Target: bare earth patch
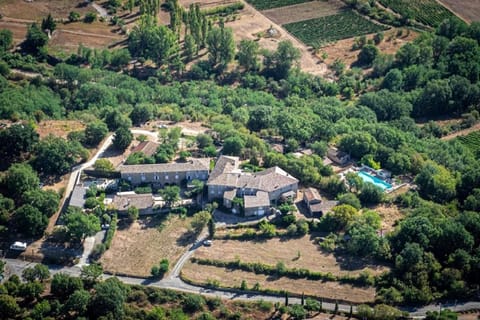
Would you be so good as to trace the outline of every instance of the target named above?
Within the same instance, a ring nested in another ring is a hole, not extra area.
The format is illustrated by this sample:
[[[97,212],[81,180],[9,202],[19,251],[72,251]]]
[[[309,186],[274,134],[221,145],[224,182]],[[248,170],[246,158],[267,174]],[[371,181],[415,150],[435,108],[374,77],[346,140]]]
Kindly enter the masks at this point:
[[[295,5],[280,7],[261,11],[263,15],[264,15],[276,23],[282,25],[295,22],[317,18],[335,14],[342,10],[345,6],[341,1],[335,0],[331,0],[327,2],[321,1],[308,2]]]
[[[90,5],[84,6],[80,4],[85,3],[85,0],[37,0],[33,1],[17,0],[0,0],[0,10],[4,16],[32,20],[39,20],[47,15],[51,13],[54,18],[67,18],[70,11],[75,11],[81,14],[82,16],[88,12],[96,12]]]
[[[318,64],[319,60],[315,57],[307,46],[288,33],[278,24],[269,19],[261,13],[245,2],[245,7],[237,16],[237,20],[226,22],[225,25],[232,28],[234,33],[234,37],[237,43],[238,42],[243,39],[257,40],[260,47],[270,50],[276,50],[279,42],[283,40],[290,40],[296,48],[298,48],[301,52],[302,56],[300,60],[300,68],[304,71],[316,75],[323,75],[327,70],[325,66]],[[271,26],[278,31],[278,37],[272,38],[258,37],[258,35],[266,32]]]
[[[469,128],[455,132],[451,134],[445,136],[440,139],[445,140],[451,140],[457,137],[462,136],[468,135],[469,133],[474,132],[480,130],[480,123]]]
[[[323,61],[328,65],[332,64],[336,59],[340,59],[348,67],[357,60],[359,50],[353,51],[351,50],[356,38],[349,38],[351,39],[340,40],[334,43],[321,48],[318,55],[320,57],[323,53],[327,53],[327,58]],[[384,39],[377,47],[383,54],[394,54],[403,45],[414,40],[419,34],[416,32],[410,30],[408,36],[405,30],[402,37],[395,37],[397,29],[384,32]],[[373,34],[367,36],[367,39],[373,39]]]
[[[461,1],[455,0],[439,0],[439,2],[462,18],[468,22],[480,21],[480,0],[465,0]]]
[[[298,279],[293,280],[285,277],[279,278],[263,275],[258,275],[254,273],[202,265],[194,264],[188,261],[182,270],[182,276],[195,282],[206,283],[209,281],[218,281],[222,286],[231,287],[239,287],[243,281],[246,281],[248,288],[252,288],[258,281],[261,289],[286,290],[290,292],[299,294],[304,293],[307,295],[317,296],[334,300],[342,300],[360,303],[373,302],[375,297],[375,289],[371,287],[367,288],[356,287],[349,285],[336,282],[327,282]]]
[[[159,218],[142,219],[135,222],[127,228],[117,230],[114,237],[110,249],[105,252],[100,261],[106,271],[116,274],[125,274],[144,277],[150,276],[151,267],[159,263],[161,259],[166,258],[170,261],[170,269],[174,266],[176,262],[191,244],[190,239],[185,237],[191,220],[187,219],[183,220],[173,215],[169,220],[164,222],[164,226],[161,231],[158,230],[159,222]]]
[[[278,238],[262,241],[215,240],[213,247],[203,247],[198,249],[194,254],[195,258],[222,260],[223,261],[232,261],[238,259],[245,262],[260,262],[271,265],[276,265],[279,261],[283,261],[288,268],[304,268],[314,271],[325,272],[330,272],[335,275],[356,275],[363,271],[368,271],[372,274],[378,274],[388,270],[387,267],[364,263],[356,259],[349,261],[335,257],[333,254],[322,252],[309,236],[306,236],[301,238],[284,241]]]
[[[0,20],[0,29],[6,29],[10,30],[13,34],[13,41],[15,45],[17,45],[22,42],[25,38],[27,31],[27,25],[23,23],[9,22]]]
[[[67,138],[69,132],[84,130],[86,125],[78,121],[74,120],[45,120],[37,125],[36,130],[40,136],[40,139],[44,138],[50,134],[52,134],[57,137]]]

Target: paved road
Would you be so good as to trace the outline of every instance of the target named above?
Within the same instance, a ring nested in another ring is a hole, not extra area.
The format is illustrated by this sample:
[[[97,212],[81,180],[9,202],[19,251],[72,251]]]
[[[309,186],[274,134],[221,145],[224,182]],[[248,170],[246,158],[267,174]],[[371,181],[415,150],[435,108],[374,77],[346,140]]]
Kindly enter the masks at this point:
[[[118,279],[127,284],[134,285],[142,285],[193,293],[214,297],[218,297],[229,300],[239,300],[256,301],[260,300],[283,303],[285,297],[262,294],[250,293],[241,293],[231,290],[209,289],[197,286],[190,285],[184,282],[178,277],[171,276],[161,280],[153,281],[149,279],[117,276]],[[480,309],[480,302],[476,301],[444,304],[434,304],[425,306],[417,309],[413,308],[405,308],[404,310],[409,312],[412,318],[424,318],[427,311],[436,311],[447,308],[454,311],[464,311]],[[4,259],[10,272],[21,276],[22,271],[26,268],[34,266],[35,263],[13,259]],[[52,274],[62,272],[74,276],[80,276],[81,267],[76,266],[72,267],[68,267],[49,265],[49,268]],[[343,312],[349,312],[351,305],[339,304],[339,310]],[[333,303],[324,302],[322,307],[328,310],[334,310],[335,306]],[[300,304],[302,299],[290,297],[289,302],[293,304]],[[113,276],[104,274],[102,278],[106,279]],[[357,307],[353,306],[354,313]]]
[[[69,198],[73,190],[75,185],[80,177],[81,171],[87,168],[92,166],[98,158],[102,156],[105,151],[109,148],[113,141],[113,135],[109,135],[103,142],[95,155],[87,162],[74,167],[67,185],[65,192],[66,198],[65,196],[64,200]],[[94,248],[95,236],[91,236],[86,238],[83,243],[84,248],[81,259],[79,261],[78,265],[80,266],[84,265],[88,263],[88,258]],[[158,133],[140,129],[131,129],[132,134],[143,134],[152,137],[156,141],[158,141]],[[63,201],[61,206],[63,207]]]
[[[193,254],[196,249],[200,246],[206,235],[206,231],[203,231],[196,242],[179,260],[168,277],[156,281],[151,279],[117,276],[121,281],[127,284],[136,284],[200,294],[210,296],[217,296],[224,299],[239,300],[263,300],[273,302],[284,302],[284,297],[263,294],[249,293],[240,293],[233,290],[208,289],[203,287],[190,285],[182,281],[179,276],[183,266]],[[467,302],[439,306],[438,304],[425,306],[418,309],[406,309],[413,317],[420,318],[424,317],[427,311],[437,311],[441,308],[449,308],[455,311],[463,311],[475,309],[480,309],[480,302]],[[109,135],[104,141],[96,154],[87,162],[74,167],[67,186],[65,194],[69,196],[82,170],[93,165],[96,161],[111,144],[113,140],[113,135]],[[35,263],[13,259],[4,259],[7,263],[7,267],[11,272],[20,276],[23,270],[28,267],[35,265]],[[80,276],[81,264],[71,267],[48,265],[52,274],[61,272],[76,276]],[[132,133],[137,134],[142,134],[150,136],[157,140],[158,138],[158,133],[139,129],[131,129]],[[340,311],[349,312],[350,305],[342,304],[338,305]],[[328,310],[334,310],[335,304],[324,302],[323,307]],[[295,304],[301,302],[299,298],[289,297],[290,303]],[[83,254],[87,254],[91,250],[89,245]],[[103,278],[109,278],[111,275],[104,274]],[[87,261],[82,261],[84,265]],[[357,310],[354,305],[353,310]]]

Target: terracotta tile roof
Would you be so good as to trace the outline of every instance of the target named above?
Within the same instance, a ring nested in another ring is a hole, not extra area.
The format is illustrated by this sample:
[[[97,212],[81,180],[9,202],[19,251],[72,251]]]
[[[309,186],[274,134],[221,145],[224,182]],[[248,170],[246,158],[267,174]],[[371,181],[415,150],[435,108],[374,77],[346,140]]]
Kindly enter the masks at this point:
[[[132,153],[137,152],[141,152],[145,154],[147,156],[153,156],[156,152],[158,148],[159,145],[156,143],[149,141],[145,141],[143,142],[142,142],[138,145],[132,150]]]
[[[153,207],[154,203],[153,196],[152,194],[118,194],[113,197],[112,205],[117,209],[123,211],[133,206],[139,209],[147,209]]]
[[[178,172],[199,171],[204,170],[208,171],[210,166],[210,162],[209,158],[192,158],[185,162],[179,163],[150,164],[134,165],[122,165],[119,169],[121,174],[136,173],[145,173],[168,172]]]
[[[209,185],[218,185],[225,186],[258,190],[262,191],[271,192],[283,187],[296,183],[298,183],[298,180],[280,168],[278,167],[273,167],[254,174],[242,172],[238,170],[238,158],[234,157],[228,157],[222,156],[219,159],[207,183]]]
[[[239,166],[239,158],[237,157],[225,156],[221,156],[217,161],[214,168],[210,174],[208,181],[209,184],[222,184],[226,181],[233,181],[234,177],[226,178],[221,176],[223,176],[231,173],[238,170]]]
[[[225,191],[223,196],[225,200],[226,199],[231,201],[236,197],[237,189],[232,189],[234,190]]]
[[[327,200],[325,201],[320,202],[322,203],[313,204],[309,206],[311,212],[313,213],[317,212],[321,212],[324,214],[325,214],[331,211],[333,207],[335,207],[338,203],[338,201],[331,200]]]
[[[304,198],[310,203],[321,202],[322,200],[322,198],[317,189],[313,188],[308,188],[304,190]]]
[[[259,191],[258,191],[255,196],[251,196],[247,195],[244,196],[244,208],[247,209],[255,208],[260,207],[268,207],[270,206],[270,202],[269,197],[267,192]]]

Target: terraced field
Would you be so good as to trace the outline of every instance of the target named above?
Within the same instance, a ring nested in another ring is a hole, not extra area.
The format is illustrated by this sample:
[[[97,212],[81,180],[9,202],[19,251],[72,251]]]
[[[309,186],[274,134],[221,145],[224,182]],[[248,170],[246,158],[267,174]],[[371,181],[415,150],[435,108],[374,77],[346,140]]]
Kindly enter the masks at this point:
[[[478,157],[480,156],[480,131],[476,131],[469,134],[465,136],[458,137],[459,140],[467,147]]]
[[[347,10],[333,15],[287,24],[283,26],[296,37],[306,44],[314,47],[318,47],[326,43],[342,39],[350,38],[361,35],[374,33],[386,30],[388,28],[374,23],[357,14],[351,10]]]
[[[274,8],[287,6],[312,1],[310,0],[247,0],[247,2],[254,6],[256,9],[261,10],[271,9]]]
[[[413,1],[409,0],[380,0],[380,3],[405,17],[408,17],[428,26],[436,27],[444,20],[448,18],[454,18],[459,19],[454,14],[435,0],[417,0]]]

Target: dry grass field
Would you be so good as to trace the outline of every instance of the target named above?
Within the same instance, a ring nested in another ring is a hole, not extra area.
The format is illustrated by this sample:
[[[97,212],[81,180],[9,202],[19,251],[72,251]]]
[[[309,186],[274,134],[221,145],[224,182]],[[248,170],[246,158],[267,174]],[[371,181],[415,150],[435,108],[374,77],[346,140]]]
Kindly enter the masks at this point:
[[[263,275],[258,275],[254,273],[202,265],[194,264],[188,261],[182,270],[182,276],[193,281],[201,283],[206,283],[210,281],[218,281],[222,286],[231,287],[239,287],[244,279],[246,281],[248,288],[252,287],[258,282],[261,289],[286,290],[290,292],[300,294],[303,292],[307,295],[318,296],[334,300],[347,300],[356,303],[362,303],[373,302],[375,297],[375,289],[372,287],[368,288],[356,287],[349,285],[336,282],[327,282],[298,279],[293,280],[285,277],[279,278]]]
[[[284,241],[278,238],[262,241],[215,240],[213,247],[203,247],[198,249],[194,254],[195,258],[222,260],[223,261],[232,261],[238,258],[242,261],[247,262],[260,262],[271,265],[276,265],[279,261],[283,261],[287,268],[305,268],[312,271],[325,272],[330,272],[335,275],[356,275],[363,271],[368,271],[373,274],[379,274],[389,269],[387,267],[364,263],[357,258],[353,259],[338,258],[331,254],[322,252],[309,236],[306,236],[301,238]]]
[[[37,0],[30,2],[22,0],[0,0],[0,12],[4,16],[0,23],[0,28],[10,29],[13,32],[14,42],[17,45],[24,40],[27,30],[27,25],[35,21],[38,22],[50,12],[55,18],[66,20],[70,11],[75,11],[79,13],[83,16],[88,12],[97,12],[90,4],[82,5],[86,1],[74,0]],[[57,30],[53,33],[49,43],[50,50],[57,51],[65,51],[69,53],[74,52],[80,44],[93,48],[111,48],[123,42],[127,37],[118,33],[118,27],[112,27],[106,23],[98,22],[88,24],[83,22],[69,23],[57,23]]]
[[[383,231],[387,233],[393,231],[397,222],[402,219],[404,218],[404,214],[401,213],[399,209],[396,205],[387,205],[383,204],[379,206],[378,206],[373,209],[374,210],[379,214],[382,219],[382,223],[381,228]]]
[[[104,269],[109,272],[116,273],[120,273],[144,277],[150,276],[151,267],[159,263],[162,258],[168,258],[171,269],[179,258],[191,244],[191,239],[186,237],[191,219],[185,219],[183,220],[176,216],[173,216],[164,222],[164,227],[159,231],[158,227],[160,223],[159,218],[153,218],[141,219],[124,229],[119,228],[116,232],[110,248],[105,253],[100,260]]]
[[[85,125],[79,121],[73,120],[46,120],[41,122],[36,126],[36,130],[41,138],[43,138],[51,134],[58,137],[67,138],[68,133],[75,131],[85,130]]]
[[[281,7],[265,10],[261,13],[276,23],[282,25],[294,22],[312,19],[335,14],[341,11],[345,6],[340,0],[331,0],[327,2],[321,1],[316,1]]]
[[[0,12],[6,17],[29,20],[40,20],[51,12],[54,18],[67,18],[70,11],[75,11],[83,15],[89,12],[95,12],[95,9],[88,5],[81,5],[86,2],[83,0],[37,0],[29,2],[22,0],[0,0]]]
[[[480,0],[466,0],[462,1],[454,0],[439,0],[440,4],[441,3],[453,12],[465,20],[469,22],[480,21]]]
[[[327,58],[323,61],[328,65],[332,64],[337,58],[343,61],[347,67],[357,60],[357,57],[360,51],[352,51],[351,48],[355,41],[354,37],[349,39],[341,40],[323,47],[319,51],[318,58],[324,53],[327,53]],[[406,43],[412,41],[418,37],[418,33],[410,30],[408,34],[404,30],[402,36],[396,38],[397,29],[393,29],[385,32],[385,39],[377,46],[380,51],[385,54],[393,54],[402,46]],[[374,35],[368,35],[366,39],[372,39]]]

